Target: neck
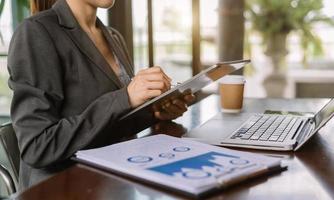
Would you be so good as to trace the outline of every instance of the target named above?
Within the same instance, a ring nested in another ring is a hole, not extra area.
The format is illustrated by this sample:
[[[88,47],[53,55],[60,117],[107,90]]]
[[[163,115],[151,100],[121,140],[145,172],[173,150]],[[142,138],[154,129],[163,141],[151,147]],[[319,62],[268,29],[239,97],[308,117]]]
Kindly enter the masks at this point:
[[[97,8],[81,0],[66,0],[70,8],[74,15],[74,16],[80,25],[84,30],[90,30],[96,28],[96,18]]]

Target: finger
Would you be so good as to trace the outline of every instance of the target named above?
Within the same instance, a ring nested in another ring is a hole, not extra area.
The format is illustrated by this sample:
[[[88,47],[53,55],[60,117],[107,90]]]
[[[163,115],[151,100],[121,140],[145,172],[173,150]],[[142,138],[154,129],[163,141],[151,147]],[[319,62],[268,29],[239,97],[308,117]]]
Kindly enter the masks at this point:
[[[164,108],[164,109],[166,112],[176,116],[181,116],[184,112],[185,111],[179,108],[179,107],[175,105],[170,103],[171,104],[166,105]]]
[[[147,75],[156,74],[150,78],[152,79],[155,80],[163,79],[168,89],[172,88],[171,87],[171,78],[166,75],[161,68],[162,67],[151,67],[153,68],[143,69],[145,70],[140,70],[137,75],[142,75],[140,76]]]
[[[156,66],[149,68],[143,71],[145,73],[157,73],[155,72],[162,73],[167,79],[171,80],[170,78],[163,70],[160,66]]]
[[[192,94],[187,94],[189,95],[185,95],[183,98],[187,105],[188,105],[193,102],[194,102],[196,97]]]
[[[184,102],[178,99],[176,99],[172,101],[172,104],[178,107],[183,113],[187,111],[187,104]]]
[[[165,92],[169,89],[168,86],[167,87],[163,81],[150,81],[152,82],[148,82],[145,84],[146,88],[146,89],[151,90],[162,90],[160,91]]]
[[[170,82],[167,81],[162,79],[161,81],[162,75],[154,74],[141,74],[143,75],[138,75],[133,78],[132,82],[134,81],[136,84],[137,85],[143,88],[148,89],[160,89],[164,92],[170,89]],[[155,83],[150,83],[153,82]]]
[[[142,78],[148,81],[163,81],[165,85],[168,90],[171,88],[171,82],[164,77],[161,73],[146,73],[148,74],[143,74],[140,76],[144,77]]]
[[[148,80],[153,81],[163,81],[169,90],[171,87],[171,81],[164,76],[163,74],[159,73],[149,73],[144,75],[146,76]]]
[[[157,119],[162,120],[171,120],[177,118],[177,117],[165,112],[156,111],[155,113],[154,111],[154,115]]]
[[[149,68],[142,71],[140,72],[144,74],[147,73],[145,74],[150,73],[160,73],[169,81],[173,80],[163,71],[161,67],[157,66],[156,66]]]
[[[153,68],[158,70],[157,71],[163,74],[165,78],[169,81],[173,81],[172,80],[164,71],[160,66],[153,67]]]
[[[152,107],[154,112],[159,111],[159,106],[156,104],[155,103]]]
[[[157,111],[153,113],[155,114],[154,115],[157,119],[162,120],[167,120],[167,118],[162,112],[158,111]]]
[[[156,97],[162,94],[162,91],[160,90],[149,90],[145,91],[145,96],[144,96],[146,100],[149,99]]]

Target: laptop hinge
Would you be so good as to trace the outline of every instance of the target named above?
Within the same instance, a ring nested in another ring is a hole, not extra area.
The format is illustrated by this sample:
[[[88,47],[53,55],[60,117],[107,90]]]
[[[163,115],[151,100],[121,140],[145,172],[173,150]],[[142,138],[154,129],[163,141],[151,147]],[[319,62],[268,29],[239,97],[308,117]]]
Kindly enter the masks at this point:
[[[313,122],[314,124],[314,120],[315,119],[312,118],[308,119],[305,123],[305,124],[296,139],[296,144],[295,142],[294,148],[296,147],[305,140],[305,139],[308,135],[310,133],[310,129],[311,129]]]

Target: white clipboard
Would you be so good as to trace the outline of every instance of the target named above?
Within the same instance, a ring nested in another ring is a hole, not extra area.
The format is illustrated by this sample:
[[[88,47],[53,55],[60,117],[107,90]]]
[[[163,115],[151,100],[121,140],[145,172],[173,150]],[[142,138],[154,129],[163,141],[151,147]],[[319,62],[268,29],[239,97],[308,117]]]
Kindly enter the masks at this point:
[[[187,94],[193,94],[211,83],[212,83],[226,75],[227,75],[242,68],[247,64],[250,63],[250,60],[237,60],[235,61],[221,62],[214,65],[202,71],[198,74],[184,82],[176,86],[162,94],[150,100],[138,107],[121,117],[120,121],[124,120],[128,118],[136,117],[137,113],[153,111],[153,107],[158,107],[168,101],[179,98]]]

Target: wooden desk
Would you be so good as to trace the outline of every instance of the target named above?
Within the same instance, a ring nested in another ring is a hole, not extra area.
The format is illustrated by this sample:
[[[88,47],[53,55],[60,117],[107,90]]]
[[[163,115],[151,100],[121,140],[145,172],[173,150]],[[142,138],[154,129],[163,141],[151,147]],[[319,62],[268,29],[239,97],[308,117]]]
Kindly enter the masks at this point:
[[[288,165],[288,170],[281,173],[267,177],[261,177],[240,184],[225,190],[207,199],[290,199],[334,199],[334,121],[332,120],[327,126],[298,152],[289,152],[276,154],[285,158],[284,164]],[[53,199],[138,199],[186,199],[186,197],[182,196],[132,180],[126,179],[113,174],[94,169],[81,165],[77,165],[31,188],[16,196],[16,199],[24,200]],[[201,124],[209,119],[219,112],[218,96],[210,96],[199,103],[192,106],[188,112],[182,117],[176,120],[176,123],[166,123],[157,125],[140,133],[139,136],[144,136],[153,133],[166,133],[177,136],[184,134],[187,131]],[[269,99],[246,99],[244,108],[244,112],[262,112],[266,109],[285,109],[315,112],[321,108],[328,100],[324,99],[303,99],[291,100]],[[274,153],[265,151],[254,151],[262,153]]]

